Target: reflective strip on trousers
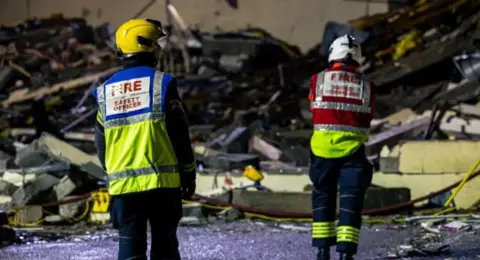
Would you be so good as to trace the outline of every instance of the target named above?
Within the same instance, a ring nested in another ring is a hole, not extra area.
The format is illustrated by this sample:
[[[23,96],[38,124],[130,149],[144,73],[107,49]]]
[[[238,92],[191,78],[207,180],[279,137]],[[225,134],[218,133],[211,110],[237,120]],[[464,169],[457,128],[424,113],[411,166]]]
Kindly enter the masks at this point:
[[[105,120],[105,106],[104,85],[97,88],[97,97],[99,105],[100,110],[104,119],[104,125],[105,129],[127,125],[144,121],[151,120],[164,120],[164,113],[162,113],[162,83],[164,74],[160,71],[156,71],[154,76],[153,83],[152,111],[147,113],[121,118],[110,120]]]
[[[368,106],[361,105],[349,104],[337,102],[313,101],[315,102],[311,102],[311,104],[312,108],[319,109],[330,109],[348,111],[366,113],[370,113],[372,109]]]
[[[368,128],[364,128],[351,126],[343,125],[323,124],[315,124],[314,126],[314,130],[317,131],[336,131],[349,132],[361,134],[368,134],[369,129]]]
[[[175,165],[170,165],[168,166],[163,166],[149,167],[134,169],[129,169],[118,172],[116,172],[108,174],[108,180],[111,181],[132,177],[136,177],[144,175],[147,175],[155,173],[161,174],[162,173],[171,173],[178,172],[178,167]]]
[[[313,222],[312,225],[312,238],[317,239],[327,238],[336,236],[335,227],[335,223],[333,222]]]
[[[360,230],[354,227],[348,226],[340,226],[338,227],[337,236],[337,242],[348,242],[358,244],[360,234]]]

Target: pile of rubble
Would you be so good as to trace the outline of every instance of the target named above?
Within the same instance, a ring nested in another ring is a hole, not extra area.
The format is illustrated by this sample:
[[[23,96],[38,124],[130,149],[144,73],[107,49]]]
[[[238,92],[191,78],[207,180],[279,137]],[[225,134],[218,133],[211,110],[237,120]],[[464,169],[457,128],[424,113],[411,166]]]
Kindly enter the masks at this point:
[[[383,172],[402,172],[401,150],[405,140],[477,140],[480,135],[480,106],[476,105],[479,93],[480,45],[478,1],[455,1],[439,0],[355,20],[346,25],[330,22],[326,26],[324,42],[303,55],[297,47],[278,39],[258,28],[225,33],[210,33],[190,30],[182,26],[167,26],[170,35],[159,64],[161,69],[178,76],[179,90],[185,104],[191,126],[190,131],[201,174],[213,174],[253,166],[264,171],[305,173],[309,158],[309,139],[312,127],[307,98],[309,77],[326,67],[326,49],[333,39],[347,32],[354,34],[362,44],[365,58],[362,69],[377,86],[376,119],[372,121],[371,137],[366,146],[371,161]],[[45,209],[69,219],[79,216],[85,206],[82,202],[73,207],[53,203],[71,196],[85,194],[105,185],[104,174],[95,155],[93,129],[96,106],[90,91],[121,68],[116,57],[112,39],[113,29],[107,24],[93,28],[80,19],[66,19],[60,16],[42,20],[32,19],[16,27],[0,27],[0,131],[0,204],[13,208],[29,205],[42,205],[36,209],[39,216]]]

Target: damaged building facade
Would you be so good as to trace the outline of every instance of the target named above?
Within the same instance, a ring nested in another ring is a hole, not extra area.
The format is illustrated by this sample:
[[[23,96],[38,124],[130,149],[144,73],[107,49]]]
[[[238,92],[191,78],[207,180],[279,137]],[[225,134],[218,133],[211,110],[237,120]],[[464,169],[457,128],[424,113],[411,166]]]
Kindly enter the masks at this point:
[[[170,35],[159,62],[161,70],[177,75],[179,91],[187,111],[193,148],[197,161],[197,193],[192,201],[185,201],[182,224],[203,223],[212,216],[233,219],[263,217],[310,220],[311,216],[309,165],[309,141],[312,131],[311,115],[307,96],[310,76],[326,67],[326,47],[337,37],[347,33],[353,34],[362,44],[364,59],[361,69],[376,85],[376,111],[366,148],[368,158],[375,168],[372,185],[367,191],[363,212],[367,218],[397,214],[408,216],[427,209],[438,217],[453,211],[477,211],[480,201],[479,155],[480,149],[480,59],[479,2],[438,0],[401,7],[343,22],[326,22],[321,42],[307,50],[287,37],[259,28],[247,28],[218,32],[187,27],[191,23],[175,2],[164,7],[172,22],[166,28]],[[109,24],[92,25],[82,18],[66,18],[62,14],[0,27],[0,241],[5,244],[19,243],[18,233],[25,227],[48,225],[72,225],[81,222],[98,225],[108,224],[108,196],[105,176],[94,149],[94,125],[97,108],[90,91],[121,69],[112,38],[115,27]],[[412,217],[401,218],[403,223],[418,223],[424,219]],[[449,229],[464,229],[463,222],[448,225]],[[411,248],[403,248],[401,254],[412,253]],[[144,16],[153,11],[148,8],[138,16]],[[434,224],[424,225],[436,232]]]

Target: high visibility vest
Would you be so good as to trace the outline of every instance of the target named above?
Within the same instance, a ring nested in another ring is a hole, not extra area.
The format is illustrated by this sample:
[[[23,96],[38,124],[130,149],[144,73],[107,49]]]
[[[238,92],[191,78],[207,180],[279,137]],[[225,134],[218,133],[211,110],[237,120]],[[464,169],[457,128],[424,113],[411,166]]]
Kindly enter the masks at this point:
[[[177,159],[168,136],[165,123],[165,95],[168,86],[173,77],[149,67],[136,67],[123,70],[114,75],[94,91],[99,107],[100,114],[104,128],[106,148],[105,157],[105,164],[109,185],[109,194],[115,195],[145,191],[158,188],[173,188],[180,187],[180,177],[177,165]]]
[[[368,133],[372,116],[373,95],[372,86],[363,76],[352,68],[346,67],[341,67],[336,65],[311,77],[310,103],[314,128],[314,134],[312,135],[311,144],[312,151],[315,155],[328,158],[335,158],[347,156],[352,153],[368,139]]]

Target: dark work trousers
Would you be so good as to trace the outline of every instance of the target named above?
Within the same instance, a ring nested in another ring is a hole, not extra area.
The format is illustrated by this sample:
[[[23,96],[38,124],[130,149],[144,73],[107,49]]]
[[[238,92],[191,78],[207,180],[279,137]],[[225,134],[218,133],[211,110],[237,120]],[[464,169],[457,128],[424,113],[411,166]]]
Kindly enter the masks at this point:
[[[147,221],[149,222],[151,231],[151,242],[150,259],[155,260],[180,260],[180,255],[178,249],[178,242],[176,232],[179,221],[182,216],[182,209],[180,189],[156,189],[151,191],[121,195],[112,196],[111,207],[110,211],[112,224],[119,232],[119,245],[118,260],[146,260],[147,240]]]
[[[365,193],[372,180],[372,167],[365,155],[365,150],[363,146],[354,153],[346,157],[333,159],[318,157],[312,153],[309,175],[313,184],[312,193],[312,206],[314,223],[312,225],[312,245],[319,248],[327,248],[333,245],[337,244],[337,251],[345,253],[354,254],[357,252],[358,242],[360,234],[361,222],[361,213]],[[337,192],[339,186],[339,220],[337,230],[335,224],[336,214]]]

